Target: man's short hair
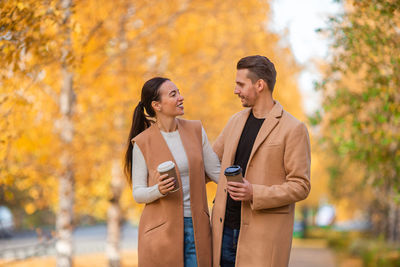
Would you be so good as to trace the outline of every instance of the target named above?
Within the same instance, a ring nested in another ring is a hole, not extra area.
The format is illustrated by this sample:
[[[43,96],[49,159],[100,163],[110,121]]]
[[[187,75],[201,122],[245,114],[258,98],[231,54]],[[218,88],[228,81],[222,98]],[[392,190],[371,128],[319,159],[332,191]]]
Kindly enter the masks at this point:
[[[248,69],[249,71],[247,77],[254,83],[260,79],[264,80],[268,86],[269,90],[273,92],[276,81],[276,71],[273,63],[265,56],[256,55],[254,56],[248,56],[243,58],[238,61],[237,66],[237,70],[244,69]]]

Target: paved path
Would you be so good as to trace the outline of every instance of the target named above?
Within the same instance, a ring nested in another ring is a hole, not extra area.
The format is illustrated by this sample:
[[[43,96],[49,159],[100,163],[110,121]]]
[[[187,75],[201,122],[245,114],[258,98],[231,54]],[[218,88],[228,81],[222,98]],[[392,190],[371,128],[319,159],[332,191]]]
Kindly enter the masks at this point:
[[[105,251],[107,234],[107,230],[106,225],[95,225],[97,226],[79,227],[73,232],[74,251],[76,255],[103,252]],[[35,246],[39,241],[35,232],[31,231],[32,232],[16,233],[11,239],[0,239],[0,251],[23,246]],[[122,228],[121,239],[121,250],[137,250],[137,228],[127,223]],[[47,251],[47,254],[51,255],[55,254],[55,250],[54,247]],[[47,237],[51,234],[47,233]]]
[[[295,247],[292,249],[289,267],[336,267],[335,258],[333,252],[328,249],[324,248],[305,248]]]
[[[315,241],[311,240],[294,240],[289,267],[336,267],[334,253],[326,248],[326,242]],[[79,227],[74,232],[74,239],[75,253],[80,254],[101,253],[105,251],[106,239],[106,225],[96,225],[98,226],[84,227]],[[23,234],[16,234],[12,239],[0,239],[0,250],[23,245],[34,244],[38,242],[35,232],[30,232]],[[123,227],[121,247],[122,250],[131,251],[137,249],[137,228],[126,223]],[[54,254],[54,249],[49,254]]]

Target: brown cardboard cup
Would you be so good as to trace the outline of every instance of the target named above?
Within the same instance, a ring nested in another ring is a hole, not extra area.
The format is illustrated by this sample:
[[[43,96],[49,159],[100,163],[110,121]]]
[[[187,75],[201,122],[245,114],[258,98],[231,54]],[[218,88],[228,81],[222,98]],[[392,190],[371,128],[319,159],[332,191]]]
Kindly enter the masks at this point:
[[[161,175],[168,174],[168,176],[164,179],[167,179],[171,177],[174,177],[174,189],[169,192],[175,192],[179,190],[180,188],[179,182],[177,178],[177,175],[175,170],[175,166],[174,162],[170,161],[167,161],[160,164],[157,169],[160,174]]]
[[[227,181],[243,183],[242,168],[238,165],[233,165],[231,166],[226,168],[224,172],[224,174],[226,177]]]

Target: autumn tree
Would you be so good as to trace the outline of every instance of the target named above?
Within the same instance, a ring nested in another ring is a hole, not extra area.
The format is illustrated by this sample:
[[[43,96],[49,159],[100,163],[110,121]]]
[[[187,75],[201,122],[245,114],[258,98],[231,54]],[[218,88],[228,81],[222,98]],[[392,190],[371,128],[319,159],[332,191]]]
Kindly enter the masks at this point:
[[[1,28],[3,36],[9,36],[2,40],[3,54],[5,58],[4,68],[9,71],[8,76],[6,71],[2,73],[2,81],[7,82],[11,80],[20,78],[20,82],[28,79],[32,83],[29,89],[37,89],[38,80],[42,80],[46,68],[54,67],[60,72],[59,91],[50,86],[42,86],[47,93],[56,102],[52,124],[53,128],[58,134],[62,153],[58,154],[54,150],[50,152],[51,156],[58,155],[56,164],[60,166],[57,174],[59,178],[58,189],[59,203],[56,228],[57,232],[57,241],[56,246],[58,266],[72,266],[72,241],[73,219],[74,187],[74,168],[71,146],[74,135],[74,127],[72,119],[75,96],[73,88],[72,45],[71,35],[72,29],[71,25],[72,1],[34,1],[28,2],[22,1],[14,3],[3,2],[1,7],[2,15]],[[22,93],[26,99],[31,95],[35,98],[39,96],[40,91],[27,91]],[[31,191],[38,186],[34,185],[27,190]],[[30,105],[35,106],[35,101],[31,101]],[[36,208],[30,203],[31,210]],[[43,178],[39,176],[39,180],[48,180]],[[32,130],[26,127],[24,131]],[[46,174],[43,171],[40,175]],[[23,157],[20,161],[24,161]]]
[[[322,82],[318,84],[318,89],[322,91],[324,97],[323,104],[323,112],[318,113],[312,120],[322,126],[323,138],[328,149],[337,156],[336,165],[331,168],[333,187],[337,188],[336,193],[340,193],[340,184],[348,182],[343,177],[354,180],[351,174],[341,175],[350,166],[363,176],[353,187],[352,193],[356,195],[360,192],[371,191],[373,197],[363,200],[366,212],[370,213],[371,220],[377,233],[382,233],[391,241],[400,242],[400,141],[400,35],[398,30],[400,26],[400,3],[396,1],[371,0],[371,1],[354,0],[347,3],[348,10],[342,15],[332,19],[329,31],[334,41],[332,49],[332,60]]]
[[[62,152],[60,156],[61,169],[59,180],[59,192],[58,190],[59,204],[56,226],[57,236],[58,239],[56,244],[57,258],[57,266],[62,267],[72,266],[72,260],[73,250],[72,237],[74,221],[75,179],[74,159],[73,152],[71,145],[74,140],[74,129],[73,114],[75,106],[76,98],[74,87],[74,83],[73,52],[71,19],[72,13],[72,0],[62,0],[60,4],[61,6],[61,15],[60,36],[63,41],[61,49],[61,56],[60,60],[61,70],[61,88],[59,96],[59,107],[60,119],[56,121],[60,137]]]
[[[2,91],[0,111],[8,120],[2,122],[1,175],[8,178],[1,185],[7,198],[6,202],[11,203],[13,196],[25,194],[24,209],[29,215],[46,206],[55,211],[60,207],[63,211],[65,225],[59,228],[70,230],[84,218],[103,220],[108,217],[108,240],[107,251],[110,265],[119,265],[120,224],[125,219],[137,222],[142,206],[134,203],[131,190],[123,179],[121,169],[123,154],[134,108],[140,99],[140,90],[146,80],[157,75],[169,77],[177,84],[185,98],[185,118],[201,120],[211,141],[215,139],[231,115],[241,109],[240,102],[233,93],[236,62],[242,57],[254,54],[261,54],[271,58],[279,72],[274,97],[280,101],[287,110],[298,117],[303,118],[300,95],[297,89],[297,75],[300,70],[288,49],[279,44],[280,36],[268,31],[269,3],[255,0],[245,1],[222,1],[216,2],[195,0],[149,1],[109,1],[101,0],[77,1],[63,5],[58,1],[31,1],[1,2],[1,56],[8,60],[1,62],[1,86]],[[69,196],[64,206],[58,199],[58,187],[64,177],[70,177],[68,186],[62,187],[70,191],[60,191],[60,196]],[[73,250],[66,242],[66,249]],[[212,201],[212,189],[208,195]],[[71,232],[65,232],[68,239]]]
[[[32,214],[38,209],[49,209],[53,203],[48,199],[54,199],[57,195],[52,191],[45,188],[55,184],[50,181],[54,176],[53,167],[59,163],[50,150],[41,148],[51,146],[52,142],[57,142],[55,136],[51,135],[52,124],[42,124],[43,121],[48,121],[46,110],[58,102],[58,94],[53,88],[43,82],[43,66],[53,64],[59,56],[59,44],[56,35],[57,24],[60,18],[55,1],[0,1],[0,29],[1,33],[0,44],[0,76],[1,98],[0,111],[2,116],[1,125],[2,141],[0,147],[0,173],[1,177],[0,190],[4,192],[1,199],[13,208],[19,206],[28,214]],[[39,163],[46,162],[47,167]],[[42,32],[45,26],[47,31]],[[42,85],[39,90],[38,84]]]

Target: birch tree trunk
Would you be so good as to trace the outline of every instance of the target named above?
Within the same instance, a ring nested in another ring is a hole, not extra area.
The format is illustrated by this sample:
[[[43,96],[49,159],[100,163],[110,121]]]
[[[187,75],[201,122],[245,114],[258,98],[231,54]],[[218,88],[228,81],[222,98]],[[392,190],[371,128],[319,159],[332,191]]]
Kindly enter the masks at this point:
[[[59,131],[59,135],[62,145],[62,153],[60,156],[60,161],[62,169],[59,180],[59,208],[57,216],[56,225],[57,235],[58,239],[56,244],[57,262],[57,267],[69,267],[73,265],[72,258],[73,253],[72,236],[73,227],[74,189],[74,165],[71,145],[73,141],[74,135],[72,116],[75,100],[75,96],[73,86],[73,73],[68,62],[68,57],[72,51],[70,23],[72,0],[61,0],[61,6],[63,9],[63,25],[61,25],[62,31],[61,35],[64,39],[64,43],[62,49],[61,67],[62,81],[59,103],[59,109],[61,117],[56,126]]]
[[[120,267],[120,248],[121,230],[122,214],[120,204],[120,197],[122,193],[125,181],[123,180],[122,173],[121,164],[120,160],[113,159],[112,168],[111,188],[112,196],[110,200],[110,205],[107,214],[107,242],[106,251],[108,262],[110,267]]]
[[[120,198],[125,184],[120,157],[113,158],[111,176],[111,191],[112,195],[110,201],[110,205],[107,214],[107,242],[106,251],[109,267],[120,267],[120,249],[121,227],[123,216],[120,204]],[[125,75],[126,73],[127,64],[125,55],[127,50],[127,45],[125,25],[126,25],[128,17],[129,2],[126,2],[124,14],[121,18],[119,28],[119,46],[121,54],[120,59],[120,73],[122,73],[122,82],[118,90],[126,90],[127,84]],[[117,132],[121,133],[123,129],[123,121],[121,112],[116,112],[114,122],[114,127]],[[124,147],[122,142],[115,145],[116,149],[116,155],[121,155]]]

